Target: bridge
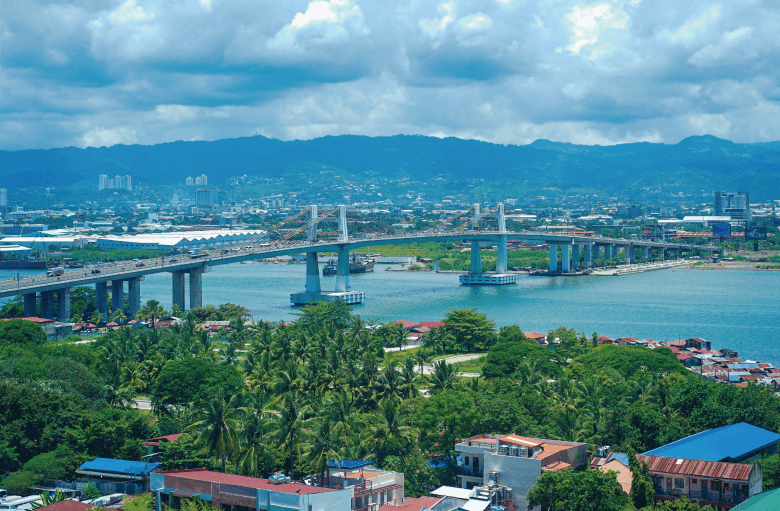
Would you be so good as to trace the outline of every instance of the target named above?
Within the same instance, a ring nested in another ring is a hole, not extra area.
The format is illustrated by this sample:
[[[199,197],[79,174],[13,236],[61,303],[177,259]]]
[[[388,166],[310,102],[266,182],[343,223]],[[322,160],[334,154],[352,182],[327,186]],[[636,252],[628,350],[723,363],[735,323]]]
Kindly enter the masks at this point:
[[[24,316],[36,316],[39,297],[42,318],[55,319],[55,295],[57,304],[56,317],[63,321],[70,321],[70,294],[76,286],[95,285],[97,309],[107,320],[110,288],[112,310],[123,309],[125,284],[129,295],[129,316],[134,317],[141,308],[141,284],[146,275],[165,272],[172,274],[172,303],[185,311],[185,275],[189,280],[189,308],[202,307],[202,275],[213,266],[302,253],[306,254],[305,291],[291,294],[291,303],[300,304],[316,301],[343,300],[350,304],[361,303],[365,298],[365,293],[351,289],[349,271],[349,251],[365,247],[414,242],[471,242],[470,273],[460,276],[460,283],[468,285],[502,285],[516,283],[518,275],[507,271],[507,247],[509,241],[549,246],[549,273],[564,274],[578,268],[591,268],[596,260],[609,260],[622,255],[626,263],[654,258],[681,257],[684,251],[714,252],[715,247],[686,244],[527,230],[524,226],[505,215],[503,203],[484,212],[477,203],[468,210],[443,219],[435,225],[417,231],[395,230],[382,218],[342,205],[320,215],[317,206],[308,207],[272,228],[247,240],[199,257],[183,255],[163,256],[137,262],[110,263],[101,267],[98,273],[83,270],[69,271],[57,277],[40,276],[0,281],[0,298],[23,295]],[[334,291],[326,291],[321,288],[318,253],[337,253],[337,273]],[[497,246],[497,262],[495,272],[483,272],[480,249],[482,242]]]

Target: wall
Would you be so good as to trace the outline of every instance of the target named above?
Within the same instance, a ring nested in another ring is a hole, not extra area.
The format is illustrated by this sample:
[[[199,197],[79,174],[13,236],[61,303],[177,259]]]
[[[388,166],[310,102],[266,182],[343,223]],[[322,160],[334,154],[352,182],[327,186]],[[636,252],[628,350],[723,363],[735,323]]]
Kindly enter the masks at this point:
[[[535,485],[538,478],[541,474],[541,460],[528,458],[500,455],[487,451],[484,455],[484,480],[488,482],[489,472],[495,471],[500,472],[498,484],[512,489],[515,502],[518,506],[519,511],[526,511],[527,507],[525,497],[529,490]]]

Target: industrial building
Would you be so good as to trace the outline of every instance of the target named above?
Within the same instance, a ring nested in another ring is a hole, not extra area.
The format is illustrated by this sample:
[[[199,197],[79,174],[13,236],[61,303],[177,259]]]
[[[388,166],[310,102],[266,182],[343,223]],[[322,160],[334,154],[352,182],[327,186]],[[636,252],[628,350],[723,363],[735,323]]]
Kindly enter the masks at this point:
[[[739,463],[759,459],[766,455],[776,454],[780,435],[748,423],[743,422],[704,431],[687,437],[644,453],[645,455],[669,457],[695,460]]]
[[[238,244],[266,231],[259,230],[211,230],[209,231],[197,231],[145,234],[129,236],[105,236],[96,238],[96,245],[101,248],[116,249],[171,250],[173,249],[184,250],[199,248],[205,248],[211,246],[216,248]]]

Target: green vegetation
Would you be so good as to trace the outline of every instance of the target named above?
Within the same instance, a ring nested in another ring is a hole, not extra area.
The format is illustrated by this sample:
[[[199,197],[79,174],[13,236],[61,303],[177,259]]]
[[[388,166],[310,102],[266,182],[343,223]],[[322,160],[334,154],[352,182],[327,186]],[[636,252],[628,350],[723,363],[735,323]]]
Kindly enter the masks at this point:
[[[407,334],[395,324],[372,331],[340,301],[303,307],[295,324],[245,323],[241,307],[226,305],[205,313],[231,316],[230,330],[215,338],[198,329],[194,312],[183,323],[164,331],[122,328],[86,345],[41,343],[40,331],[17,322],[6,322],[7,335],[0,339],[0,471],[11,473],[2,485],[19,493],[48,478],[70,478],[79,463],[96,456],[138,460],[143,439],[165,434],[189,433],[161,450],[165,469],[204,467],[260,477],[281,469],[294,478],[321,473],[326,459],[369,459],[380,467],[405,471],[407,497],[424,495],[437,485],[455,483],[454,446],[459,439],[484,432],[513,433],[533,437],[586,442],[590,449],[607,443],[617,451],[642,452],[702,430],[743,421],[774,431],[780,423],[780,401],[769,389],[754,385],[743,388],[711,383],[685,370],[669,350],[614,346],[594,347],[594,338],[561,327],[549,333],[552,349],[529,340],[516,325],[496,330],[490,318],[474,309],[451,310],[444,319],[445,326],[426,332],[421,347],[385,354],[383,349]],[[635,492],[631,498],[619,491],[614,475],[591,471],[546,472],[531,495],[535,502],[557,509],[639,509],[648,504],[651,482],[643,466],[633,463]],[[450,366],[438,357],[487,350],[482,360]],[[777,454],[762,461],[767,486],[779,483]],[[141,395],[152,400],[153,425],[147,414],[130,408]],[[457,371],[481,366],[483,378],[458,378]],[[430,456],[437,456],[443,468],[428,467]],[[432,375],[421,375],[420,364],[432,366]],[[148,511],[144,500],[132,505]],[[431,394],[422,399],[422,388]]]
[[[153,258],[168,255],[168,251],[154,250],[130,249],[113,249],[90,246],[80,248],[75,248],[65,252],[50,253],[50,257],[60,260],[64,258],[71,258],[84,263],[95,263],[105,261],[131,261],[135,258]]]

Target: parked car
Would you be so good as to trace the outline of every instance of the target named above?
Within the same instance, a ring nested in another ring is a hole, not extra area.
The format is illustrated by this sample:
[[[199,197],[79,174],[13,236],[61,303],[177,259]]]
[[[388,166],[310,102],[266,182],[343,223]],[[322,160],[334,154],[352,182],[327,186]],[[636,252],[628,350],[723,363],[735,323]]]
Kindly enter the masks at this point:
[[[144,267],[145,265],[144,263],[139,261],[140,262],[137,262],[135,266],[138,267]]]
[[[91,270],[91,274],[100,274],[101,272],[101,270],[96,268]]]

